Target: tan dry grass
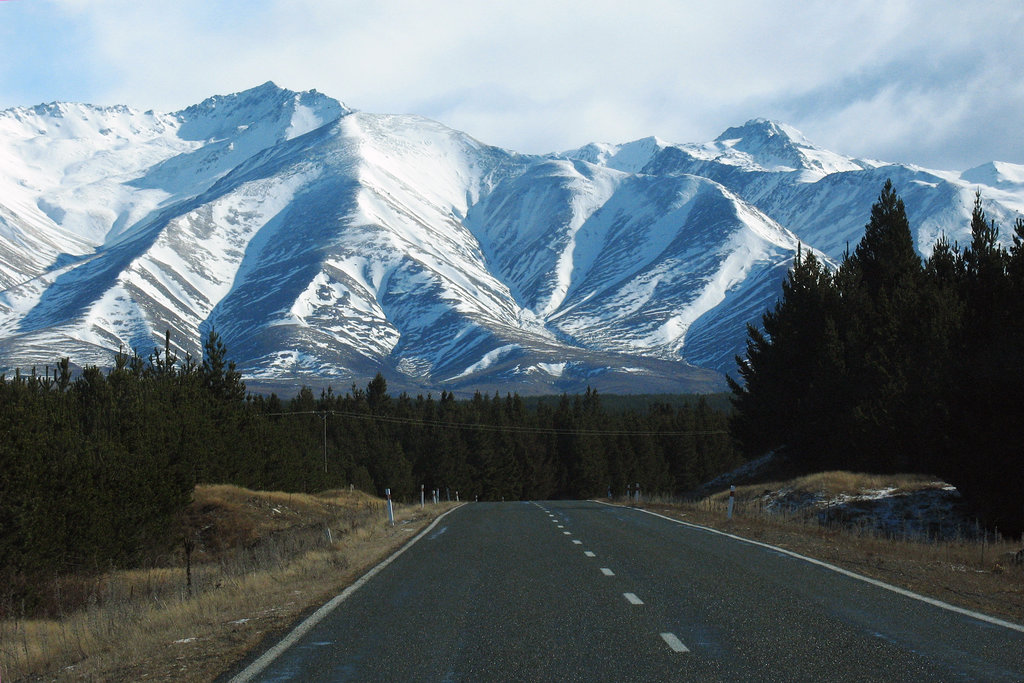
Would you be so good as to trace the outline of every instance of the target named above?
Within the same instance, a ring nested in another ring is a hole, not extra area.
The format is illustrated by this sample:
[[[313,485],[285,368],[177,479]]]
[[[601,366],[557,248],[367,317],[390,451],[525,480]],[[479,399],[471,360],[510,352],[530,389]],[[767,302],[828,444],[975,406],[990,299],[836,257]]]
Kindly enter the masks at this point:
[[[642,506],[676,518],[784,548],[956,605],[1024,624],[1024,567],[1015,562],[1014,555],[1024,547],[1024,540],[961,537],[945,540],[888,536],[863,527],[847,528],[840,525],[821,526],[815,509],[766,511],[759,503],[765,491],[789,490],[810,495],[855,495],[871,490],[894,489],[898,492],[912,492],[934,487],[934,478],[914,475],[877,476],[843,472],[826,472],[790,480],[737,487],[733,520],[727,518],[728,490],[692,502],[653,501]]]
[[[801,476],[791,480],[737,486],[736,497],[739,501],[751,500],[760,497],[765,490],[782,490],[833,497],[841,495],[856,495],[864,492],[891,489],[898,493],[918,491],[936,486],[936,478],[920,475],[897,474],[891,475],[879,475],[858,473],[846,471],[830,471]],[[729,491],[725,490],[709,496],[712,500],[723,501],[729,497]]]
[[[396,527],[385,524],[383,502],[359,492],[338,491],[315,495],[255,492],[235,487],[200,486],[185,525],[199,537],[194,554],[191,592],[186,584],[184,566],[173,566],[111,573],[82,581],[93,585],[88,607],[59,619],[0,621],[0,677],[4,680],[203,681],[215,678],[257,645],[265,635],[285,628],[308,610],[323,603],[411,537],[450,505],[396,507]],[[332,542],[328,543],[325,528],[331,529]]]

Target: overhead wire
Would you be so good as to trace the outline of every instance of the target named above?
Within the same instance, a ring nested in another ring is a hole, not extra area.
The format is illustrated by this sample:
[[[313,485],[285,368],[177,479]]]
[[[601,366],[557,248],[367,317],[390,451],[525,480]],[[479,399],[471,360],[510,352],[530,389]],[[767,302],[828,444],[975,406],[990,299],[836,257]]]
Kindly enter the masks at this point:
[[[563,429],[544,427],[533,427],[514,425],[494,425],[475,423],[462,423],[389,416],[384,415],[331,410],[330,411],[301,411],[266,413],[261,414],[269,416],[310,415],[322,417],[326,414],[358,419],[375,421],[393,424],[400,424],[427,427],[467,429],[490,432],[531,433],[550,435],[569,434],[591,436],[703,436],[729,434],[728,430],[693,430],[687,431],[665,430],[605,430],[583,429]]]

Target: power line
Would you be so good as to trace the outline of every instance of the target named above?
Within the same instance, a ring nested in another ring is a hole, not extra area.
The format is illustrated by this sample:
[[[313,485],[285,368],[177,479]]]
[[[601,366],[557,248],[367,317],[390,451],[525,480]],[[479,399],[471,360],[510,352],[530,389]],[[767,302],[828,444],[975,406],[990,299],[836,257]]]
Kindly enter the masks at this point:
[[[400,424],[427,427],[466,429],[491,432],[528,433],[551,435],[571,434],[593,436],[700,436],[729,434],[728,430],[682,431],[656,430],[621,430],[561,429],[542,427],[530,427],[514,425],[493,425],[474,423],[461,423],[447,422],[342,411],[328,410],[330,411],[303,411],[268,413],[262,414],[268,416],[309,415],[323,416],[330,415],[395,424]]]

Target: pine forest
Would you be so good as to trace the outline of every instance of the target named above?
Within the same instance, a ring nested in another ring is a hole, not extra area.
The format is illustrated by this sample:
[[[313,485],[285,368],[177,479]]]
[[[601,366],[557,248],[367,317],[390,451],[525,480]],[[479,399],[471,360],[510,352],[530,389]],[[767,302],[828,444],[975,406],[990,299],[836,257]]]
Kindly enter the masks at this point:
[[[72,372],[70,358],[58,359],[54,367],[0,378],[0,575],[8,592],[0,604],[30,601],[39,577],[147,565],[182,543],[181,517],[198,483],[231,483],[255,489],[310,492],[350,487],[418,502],[421,488],[455,500],[509,500],[621,496],[638,486],[646,494],[677,496],[768,451],[784,454],[807,472],[835,469],[933,474],[955,485],[988,527],[1016,534],[1024,528],[1024,474],[1021,433],[1024,409],[1024,221],[1017,219],[1007,248],[999,239],[999,226],[986,218],[980,194],[973,209],[971,243],[961,248],[940,238],[925,261],[916,253],[902,200],[887,182],[874,206],[862,240],[835,268],[807,249],[798,254],[776,306],[748,331],[747,351],[731,380],[732,408],[724,411],[701,396],[685,402],[649,402],[641,409],[608,410],[597,392],[527,401],[517,395],[390,395],[383,376],[343,394],[304,388],[291,398],[249,393],[216,332],[209,332],[202,360],[175,356],[170,337],[149,355],[119,352],[112,368]]]

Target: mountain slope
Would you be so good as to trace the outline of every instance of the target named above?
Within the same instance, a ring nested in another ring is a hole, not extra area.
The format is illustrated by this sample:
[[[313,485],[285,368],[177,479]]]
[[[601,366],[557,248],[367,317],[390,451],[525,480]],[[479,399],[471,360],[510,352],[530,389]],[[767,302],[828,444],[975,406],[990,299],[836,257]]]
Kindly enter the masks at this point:
[[[492,388],[525,392],[576,391],[588,385],[615,391],[670,391],[719,389],[743,347],[746,326],[771,305],[800,242],[834,262],[857,241],[884,178],[892,177],[908,206],[922,254],[941,231],[963,243],[974,188],[985,182],[989,214],[1004,223],[1024,201],[1020,167],[995,163],[959,174],[847,158],[818,148],[784,124],[759,120],[728,130],[711,143],[675,145],[651,137],[622,145],[596,144],[556,155],[527,156],[489,146],[426,118],[359,113],[316,91],[298,94],[268,83],[243,93],[215,97],[171,115],[61,103],[0,111],[0,365],[8,368],[50,365],[62,354],[81,364],[107,365],[117,348],[136,348],[145,355],[169,329],[180,352],[198,357],[207,330],[215,328],[250,382],[348,385],[383,370],[394,385],[413,390]]]

